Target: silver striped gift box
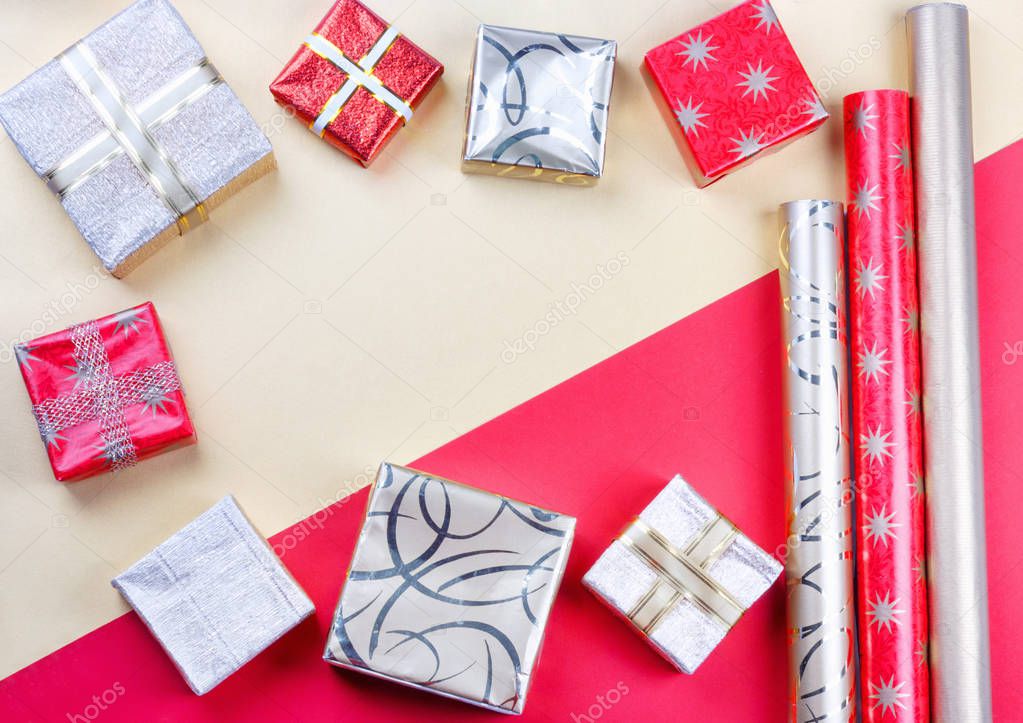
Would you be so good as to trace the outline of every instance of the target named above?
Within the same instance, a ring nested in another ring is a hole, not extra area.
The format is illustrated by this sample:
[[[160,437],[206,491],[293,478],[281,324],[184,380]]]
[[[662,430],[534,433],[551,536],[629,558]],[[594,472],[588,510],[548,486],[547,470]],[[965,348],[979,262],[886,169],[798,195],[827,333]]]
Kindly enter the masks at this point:
[[[31,168],[52,191],[107,270],[120,277],[173,238],[204,222],[213,207],[275,167],[272,149],[266,137],[211,62],[177,11],[165,0],[139,0],[0,96],[0,123]]]
[[[204,695],[315,611],[313,604],[229,494],[113,580],[112,585],[125,597],[160,643],[196,694]]]
[[[771,586],[783,569],[780,563],[761,549],[701,497],[680,475],[676,475],[607,549],[585,575],[582,584],[641,633],[648,643],[681,672],[693,674],[749,607]]]

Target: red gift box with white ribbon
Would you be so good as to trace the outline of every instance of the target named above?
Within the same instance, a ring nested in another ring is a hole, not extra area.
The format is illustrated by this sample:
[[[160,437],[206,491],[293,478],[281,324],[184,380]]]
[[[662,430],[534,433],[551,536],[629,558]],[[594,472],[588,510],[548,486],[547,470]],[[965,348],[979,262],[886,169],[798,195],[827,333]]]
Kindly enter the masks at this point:
[[[413,112],[444,71],[441,64],[357,0],[338,0],[269,87],[279,104],[291,110],[315,133],[365,166],[369,165],[398,130],[412,118]]]

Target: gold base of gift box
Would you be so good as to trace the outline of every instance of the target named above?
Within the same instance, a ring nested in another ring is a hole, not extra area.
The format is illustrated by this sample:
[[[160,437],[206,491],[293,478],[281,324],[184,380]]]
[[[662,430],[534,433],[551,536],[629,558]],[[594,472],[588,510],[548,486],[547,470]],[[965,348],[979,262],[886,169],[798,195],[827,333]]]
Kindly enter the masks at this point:
[[[277,163],[274,155],[271,151],[201,202],[208,213],[247,186],[273,171],[277,169]],[[175,222],[165,228],[137,250],[111,271],[112,275],[117,278],[123,278],[143,262],[162,248],[173,239],[181,235],[181,230]]]
[[[462,172],[542,181],[564,185],[579,186],[594,186],[600,177],[584,174],[568,172],[562,170],[474,160],[462,160]]]

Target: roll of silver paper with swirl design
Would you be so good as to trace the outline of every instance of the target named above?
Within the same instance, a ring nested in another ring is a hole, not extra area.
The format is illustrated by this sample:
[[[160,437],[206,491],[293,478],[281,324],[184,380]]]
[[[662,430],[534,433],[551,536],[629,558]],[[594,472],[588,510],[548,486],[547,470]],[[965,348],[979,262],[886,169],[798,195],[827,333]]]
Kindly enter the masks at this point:
[[[979,351],[968,10],[962,5],[939,3],[915,7],[906,15],[912,56],[913,149],[918,210],[925,466],[928,527],[928,563],[934,721],[964,723],[991,719]]]
[[[789,719],[793,721],[839,721],[855,719],[855,623],[852,542],[851,487],[844,252],[844,221],[842,204],[824,200],[801,200],[781,205],[780,269],[784,344],[784,423],[788,538],[786,548],[787,612],[789,636]]]

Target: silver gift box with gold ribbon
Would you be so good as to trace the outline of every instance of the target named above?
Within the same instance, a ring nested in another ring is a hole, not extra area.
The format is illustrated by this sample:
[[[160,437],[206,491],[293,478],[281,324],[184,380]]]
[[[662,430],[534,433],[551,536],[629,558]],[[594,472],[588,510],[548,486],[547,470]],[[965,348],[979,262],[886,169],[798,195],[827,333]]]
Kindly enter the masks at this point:
[[[681,476],[676,476],[653,500],[599,558],[583,579],[583,584],[642,633],[646,640],[678,669],[691,675],[750,606],[766,591],[781,573],[782,566],[707,503]]]
[[[139,0],[0,96],[0,123],[30,166],[54,194],[106,268],[120,278],[165,243],[205,222],[212,207],[276,167],[269,141],[213,65],[179,14],[166,0]]]

